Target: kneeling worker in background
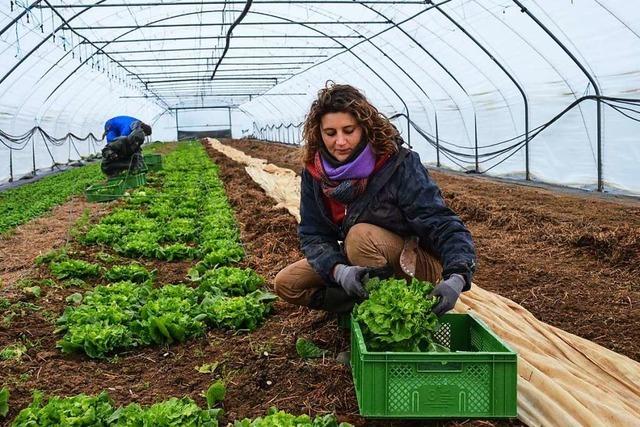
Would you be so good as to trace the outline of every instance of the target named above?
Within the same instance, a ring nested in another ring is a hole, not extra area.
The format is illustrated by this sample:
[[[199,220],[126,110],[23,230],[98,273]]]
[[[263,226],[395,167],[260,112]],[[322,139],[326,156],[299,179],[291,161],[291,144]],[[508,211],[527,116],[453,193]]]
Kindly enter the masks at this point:
[[[145,135],[150,135],[152,130],[150,126],[135,118],[127,116],[118,116],[108,120],[105,124],[104,138],[106,135],[107,145],[102,151],[103,158],[101,167],[103,172],[109,177],[113,177],[125,171],[135,171],[141,167],[141,146],[145,140]]]
[[[313,103],[304,124],[303,171],[302,176],[299,236],[304,258],[284,268],[275,278],[275,291],[282,298],[291,303],[331,312],[348,313],[354,305],[368,296],[364,283],[371,276],[415,277],[437,284],[431,295],[440,298],[433,312],[440,316],[453,308],[461,292],[469,289],[475,268],[475,250],[471,235],[458,216],[446,206],[440,190],[420,161],[418,154],[403,147],[398,130],[356,89],[350,86],[334,84],[322,89]]]

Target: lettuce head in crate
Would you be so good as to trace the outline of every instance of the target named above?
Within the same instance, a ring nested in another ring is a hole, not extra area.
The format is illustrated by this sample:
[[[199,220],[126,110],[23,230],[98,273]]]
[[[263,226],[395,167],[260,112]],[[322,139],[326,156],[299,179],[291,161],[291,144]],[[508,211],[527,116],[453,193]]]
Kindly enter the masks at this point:
[[[357,306],[354,310],[354,318],[360,324],[367,347],[372,351],[417,352],[450,351],[447,348],[437,343],[434,336],[440,325],[438,317],[431,311],[438,299],[427,296],[434,288],[433,284],[413,278],[409,283],[403,279],[382,279],[374,278],[367,282],[367,289],[370,295],[368,299]]]

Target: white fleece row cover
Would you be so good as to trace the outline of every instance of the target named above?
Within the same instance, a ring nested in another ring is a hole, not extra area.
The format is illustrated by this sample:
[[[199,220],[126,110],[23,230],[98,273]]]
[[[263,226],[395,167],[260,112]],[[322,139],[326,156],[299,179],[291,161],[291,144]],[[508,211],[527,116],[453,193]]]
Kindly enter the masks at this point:
[[[483,289],[475,283],[469,291],[462,294],[454,310],[458,312],[472,312],[484,320],[492,329],[518,353],[518,418],[529,426],[591,426],[624,427],[640,425],[640,363],[587,340],[540,321],[524,308],[511,300]],[[291,171],[246,155],[241,151],[210,139],[206,142],[213,148],[233,159],[246,165],[247,172],[267,193],[299,220],[300,192],[300,177]]]
[[[82,138],[91,132],[100,137],[105,119],[124,113],[153,124],[153,140],[175,139],[176,128],[225,127],[226,118],[207,118],[205,114],[182,114],[178,124],[172,107],[233,107],[233,136],[250,136],[300,144],[300,126],[316,93],[328,80],[358,86],[381,112],[392,118],[404,137],[428,164],[513,178],[530,180],[587,189],[601,188],[610,192],[640,195],[640,2],[624,0],[414,0],[328,1],[208,0],[193,2],[178,0],[19,0],[0,3],[0,151],[0,181],[26,173],[35,168],[66,161],[99,149],[102,143],[54,147],[51,156],[43,142],[11,143],[5,135],[21,135],[37,125],[58,139],[71,132]],[[10,157],[7,146],[20,147]]]

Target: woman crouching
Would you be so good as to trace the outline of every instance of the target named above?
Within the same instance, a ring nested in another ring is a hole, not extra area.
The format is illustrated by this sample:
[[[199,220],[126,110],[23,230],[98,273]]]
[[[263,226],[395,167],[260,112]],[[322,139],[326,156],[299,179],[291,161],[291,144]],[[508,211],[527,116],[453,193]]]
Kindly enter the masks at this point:
[[[408,279],[410,275],[437,284],[431,295],[441,298],[433,311],[440,316],[453,308],[461,292],[469,289],[475,267],[475,250],[471,235],[460,219],[445,204],[439,188],[420,161],[418,154],[404,148],[398,131],[354,86],[331,84],[318,92],[304,123],[303,171],[302,175],[299,238],[304,258],[284,268],[275,278],[275,292],[290,303],[338,313],[346,313],[368,296],[363,282],[370,276],[386,271],[397,277]]]

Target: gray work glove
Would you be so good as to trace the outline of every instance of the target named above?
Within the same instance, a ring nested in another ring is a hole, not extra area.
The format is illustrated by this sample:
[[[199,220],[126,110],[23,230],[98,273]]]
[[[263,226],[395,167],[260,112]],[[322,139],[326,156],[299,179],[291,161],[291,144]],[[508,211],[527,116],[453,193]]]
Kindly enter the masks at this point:
[[[334,271],[334,277],[335,279],[349,296],[356,297],[363,299],[368,298],[368,293],[365,288],[363,282],[364,277],[370,269],[367,267],[344,265],[346,264],[336,264]]]
[[[438,317],[453,309],[465,285],[465,280],[463,276],[459,274],[452,274],[449,278],[440,282],[429,295],[431,297],[439,297],[439,300],[432,310]]]

